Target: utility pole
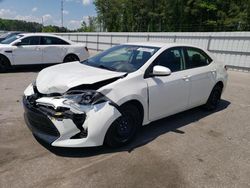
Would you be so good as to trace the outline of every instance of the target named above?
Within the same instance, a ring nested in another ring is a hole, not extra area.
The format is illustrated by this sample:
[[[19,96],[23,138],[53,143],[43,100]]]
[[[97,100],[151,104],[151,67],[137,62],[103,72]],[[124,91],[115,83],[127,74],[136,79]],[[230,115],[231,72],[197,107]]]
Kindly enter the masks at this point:
[[[42,23],[41,21],[42,26],[42,30],[44,28],[44,24],[43,15],[41,19]]]
[[[64,4],[64,0],[61,0],[61,27],[63,28],[64,23],[62,22],[64,21],[63,18]]]

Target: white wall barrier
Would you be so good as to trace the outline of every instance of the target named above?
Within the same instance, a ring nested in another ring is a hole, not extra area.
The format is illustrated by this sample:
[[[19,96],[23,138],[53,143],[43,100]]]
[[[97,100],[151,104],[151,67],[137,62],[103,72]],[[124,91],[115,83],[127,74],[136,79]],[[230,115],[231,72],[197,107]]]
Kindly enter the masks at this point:
[[[122,43],[131,42],[141,42],[145,41],[160,42],[169,42],[184,43],[196,45],[208,50],[217,56],[217,58],[225,62],[228,66],[232,68],[250,71],[250,32],[206,32],[188,33],[190,32],[182,33],[177,33],[172,32],[168,33],[58,33],[56,34],[69,39],[73,41],[81,43],[85,43],[89,49],[94,50],[101,51],[111,47]]]

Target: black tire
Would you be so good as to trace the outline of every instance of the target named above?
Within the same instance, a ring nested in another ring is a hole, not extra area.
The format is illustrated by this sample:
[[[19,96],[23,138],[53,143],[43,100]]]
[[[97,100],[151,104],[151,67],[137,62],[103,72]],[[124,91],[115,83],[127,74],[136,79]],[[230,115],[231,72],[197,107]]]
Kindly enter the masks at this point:
[[[209,97],[207,102],[204,106],[206,110],[211,111],[216,110],[221,100],[222,89],[223,89],[220,85],[216,85],[213,89]]]
[[[105,141],[104,141],[106,145],[112,148],[115,148],[123,146],[127,144],[132,141],[136,134],[141,123],[141,117],[140,113],[138,109],[135,105],[129,104],[121,107],[122,116],[115,120],[111,125],[107,132],[105,137]]]
[[[69,54],[71,55],[67,55],[64,59],[63,62],[65,63],[69,62],[80,61],[78,57],[79,56],[77,56],[73,54]]]
[[[4,56],[0,55],[0,73],[4,73],[8,71],[10,68],[10,64],[8,59]]]

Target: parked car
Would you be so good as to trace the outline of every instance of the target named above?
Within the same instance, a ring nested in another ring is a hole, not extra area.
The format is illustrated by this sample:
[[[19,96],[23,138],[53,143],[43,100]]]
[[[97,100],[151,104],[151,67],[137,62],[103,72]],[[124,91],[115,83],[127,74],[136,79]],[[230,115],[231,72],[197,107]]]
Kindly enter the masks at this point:
[[[22,32],[13,31],[15,32],[9,32],[5,33],[0,36],[0,44],[1,42],[2,41],[6,39],[15,35],[17,35],[21,33]]]
[[[140,126],[165,117],[202,105],[210,110],[216,109],[220,101],[222,93],[226,86],[228,76],[225,65],[217,60],[208,52],[200,48],[194,46],[182,44],[148,43],[131,43],[116,46],[105,51],[80,63],[76,62],[53,66],[45,69],[40,72],[35,82],[29,85],[25,91],[23,100],[25,111],[25,119],[28,126],[34,135],[45,141],[53,146],[60,147],[86,147],[99,146],[105,143],[111,147],[118,147],[129,143],[135,136]]]
[[[76,61],[82,61],[88,58],[89,56],[88,50],[84,44],[78,44],[58,36],[49,34],[37,33],[29,33],[23,34],[15,35],[2,41],[0,44],[0,71],[6,71],[11,66],[21,65],[42,64],[51,64],[67,62]]]

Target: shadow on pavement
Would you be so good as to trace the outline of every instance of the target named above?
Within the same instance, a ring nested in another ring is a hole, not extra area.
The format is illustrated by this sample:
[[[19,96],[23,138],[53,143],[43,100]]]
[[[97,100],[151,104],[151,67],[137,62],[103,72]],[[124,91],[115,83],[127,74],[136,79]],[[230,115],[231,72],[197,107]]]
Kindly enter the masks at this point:
[[[8,69],[8,72],[2,73],[0,73],[1,74],[18,73],[29,72],[34,72],[34,73],[38,72],[37,73],[41,71],[41,70],[50,66],[57,65],[55,64],[43,64],[41,65],[28,65],[16,66],[12,67],[9,71]]]
[[[142,127],[138,134],[136,139],[132,143],[127,146],[121,148],[115,149],[111,149],[104,146],[89,148],[61,148],[53,147],[36,138],[38,142],[51,152],[58,156],[69,157],[89,157],[102,154],[120,152],[124,151],[131,152],[135,149],[149,143],[158,137],[169,132],[174,132],[178,134],[184,134],[186,133],[178,129],[190,124],[199,120],[214,113],[221,111],[227,108],[231,104],[228,101],[222,100],[217,110],[212,112],[208,112],[203,110],[199,107],[174,115],[154,122],[146,126]]]

